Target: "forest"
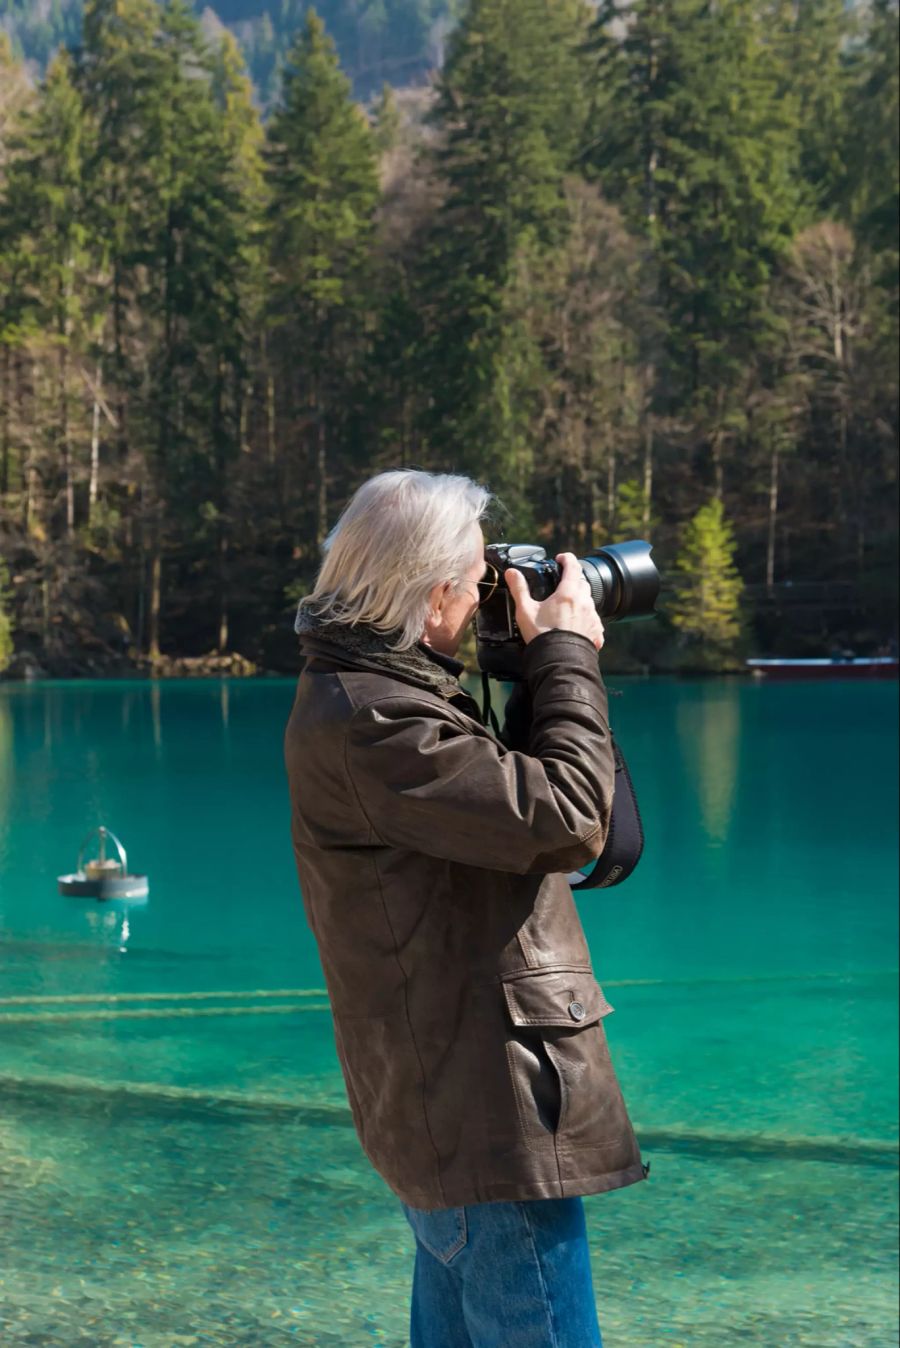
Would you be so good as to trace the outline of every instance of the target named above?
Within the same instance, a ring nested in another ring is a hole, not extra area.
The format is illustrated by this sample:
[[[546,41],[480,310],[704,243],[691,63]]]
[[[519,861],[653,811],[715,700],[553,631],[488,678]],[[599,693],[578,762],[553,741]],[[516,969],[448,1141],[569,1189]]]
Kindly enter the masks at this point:
[[[442,65],[417,86],[382,87],[361,103],[321,17],[304,10],[267,96],[255,90],[235,36],[203,25],[185,0],[85,0],[82,26],[34,82],[8,39],[0,44],[0,666],[67,674],[296,669],[293,608],[316,574],[322,542],[349,494],[373,470],[402,465],[465,472],[487,483],[500,500],[493,536],[584,552],[630,536],[650,539],[664,581],[658,619],[609,631],[610,668],[736,670],[746,654],[874,653],[896,640],[898,341],[898,2],[883,0],[849,9],[839,0],[468,0],[447,42]]]

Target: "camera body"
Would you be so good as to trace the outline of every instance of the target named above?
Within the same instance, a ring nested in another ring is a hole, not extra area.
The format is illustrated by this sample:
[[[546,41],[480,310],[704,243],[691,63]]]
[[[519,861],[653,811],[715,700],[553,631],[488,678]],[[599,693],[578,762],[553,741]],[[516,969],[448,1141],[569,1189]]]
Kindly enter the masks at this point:
[[[497,572],[498,582],[492,594],[480,606],[475,617],[477,656],[480,670],[498,679],[516,681],[523,677],[522,658],[524,643],[516,623],[514,602],[505,581],[505,572],[513,567],[524,576],[533,599],[540,602],[554,593],[563,574],[558,563],[547,557],[544,548],[531,544],[490,544],[485,549],[486,560]],[[606,546],[579,561],[589,585],[598,615],[605,621],[624,621],[654,616],[660,581],[658,572],[650,557],[651,545],[641,539]]]

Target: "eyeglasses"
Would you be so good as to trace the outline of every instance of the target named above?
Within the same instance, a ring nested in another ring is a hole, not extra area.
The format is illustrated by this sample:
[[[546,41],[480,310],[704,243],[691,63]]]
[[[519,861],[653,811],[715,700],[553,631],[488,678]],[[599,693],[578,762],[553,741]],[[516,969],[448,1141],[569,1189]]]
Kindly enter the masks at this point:
[[[476,583],[479,593],[480,603],[484,603],[491,598],[499,582],[499,573],[493,565],[487,563],[487,572],[490,573]]]
[[[488,562],[488,568],[489,576],[485,576],[484,580],[478,581],[461,581],[461,585],[476,585],[478,590],[478,603],[486,604],[500,583],[500,574],[497,569]]]
[[[493,594],[499,582],[500,576],[496,569],[491,564],[487,564],[487,569],[492,578],[486,577],[477,581],[466,580],[460,584],[475,584],[478,590],[479,601],[480,605],[488,601]]]

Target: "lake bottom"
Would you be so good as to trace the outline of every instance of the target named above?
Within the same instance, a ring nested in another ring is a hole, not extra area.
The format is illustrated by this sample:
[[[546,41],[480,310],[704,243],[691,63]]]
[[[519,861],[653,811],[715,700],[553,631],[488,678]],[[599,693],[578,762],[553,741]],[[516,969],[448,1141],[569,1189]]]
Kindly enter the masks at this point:
[[[413,1239],[396,1200],[362,1158],[337,1078],[299,1107],[274,1097],[222,1096],[166,1087],[7,1077],[0,1082],[0,1174],[6,1194],[0,1285],[0,1341],[17,1345],[159,1348],[207,1344],[270,1348],[288,1344],[405,1347],[407,1322]],[[736,1138],[677,1134],[641,1143],[652,1164],[650,1181],[585,1201],[604,1348],[722,1348],[735,1343],[780,1348],[884,1348],[897,1342],[893,1239],[897,1218],[896,1162],[889,1146],[843,1144],[794,1154],[788,1140],[758,1138],[745,1157]]]

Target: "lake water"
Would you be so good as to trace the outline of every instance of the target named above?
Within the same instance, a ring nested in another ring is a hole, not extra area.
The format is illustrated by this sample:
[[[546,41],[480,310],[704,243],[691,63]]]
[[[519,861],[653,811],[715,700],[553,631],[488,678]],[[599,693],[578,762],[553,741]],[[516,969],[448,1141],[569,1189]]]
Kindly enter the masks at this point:
[[[0,1338],[3,1345],[261,1345],[405,1346],[413,1240],[395,1198],[365,1162],[349,1120],[314,943],[305,925],[290,845],[280,744],[295,685],[275,680],[0,685]],[[647,853],[633,878],[620,889],[578,897],[596,972],[616,1011],[605,1027],[650,1175],[650,1182],[585,1200],[604,1348],[885,1347],[896,1343],[897,686],[610,680],[613,721],[630,762],[647,828]],[[150,873],[150,901],[129,912],[57,895],[56,874],[73,869],[81,836],[103,821],[122,837],[133,869]]]

